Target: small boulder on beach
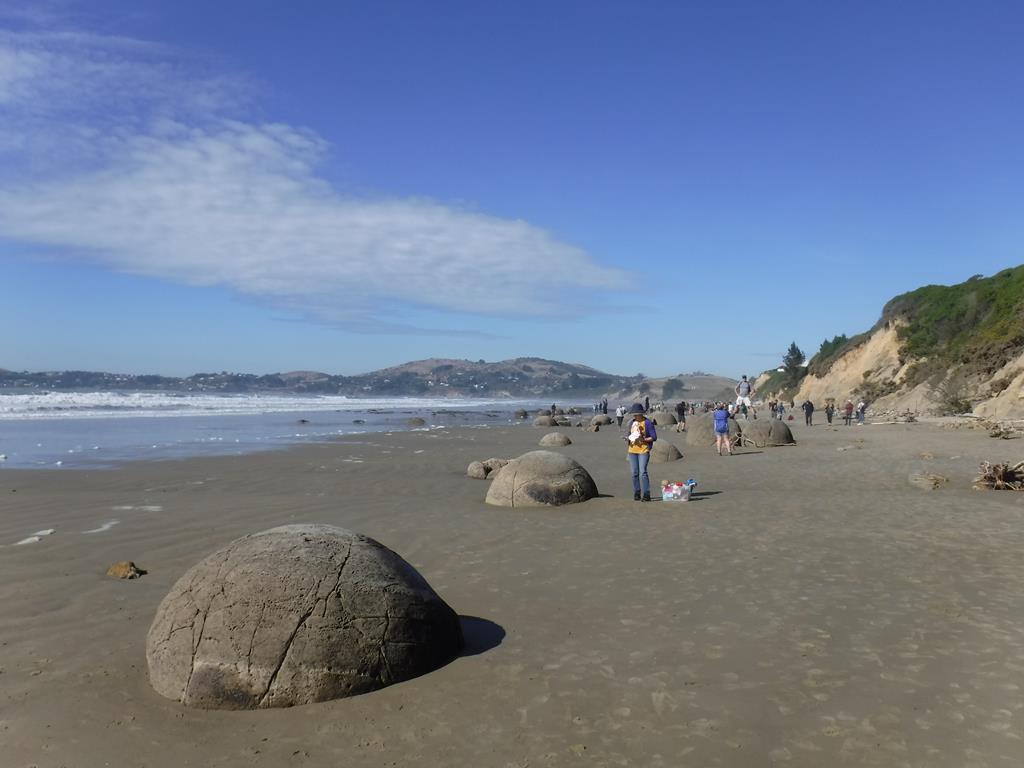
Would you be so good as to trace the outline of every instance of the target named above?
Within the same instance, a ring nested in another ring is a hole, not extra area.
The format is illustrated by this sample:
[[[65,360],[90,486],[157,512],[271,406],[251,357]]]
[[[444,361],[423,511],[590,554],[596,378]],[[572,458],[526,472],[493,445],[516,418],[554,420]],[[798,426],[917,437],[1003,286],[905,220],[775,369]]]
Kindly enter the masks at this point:
[[[467,468],[467,476],[476,479],[486,479],[488,475],[488,471],[482,462],[478,461],[472,461]]]
[[[114,563],[107,569],[106,574],[108,577],[120,579],[137,579],[146,574],[148,571],[138,568],[133,561],[124,560]]]
[[[583,502],[598,495],[597,487],[589,473],[576,461],[562,454],[551,451],[538,450],[527,453],[511,461],[497,473],[487,493],[486,502],[491,505],[510,507],[532,507],[555,506]]]
[[[189,706],[206,709],[253,709],[301,705],[365,693],[430,672],[454,658],[464,646],[459,618],[414,568],[394,552],[366,536],[329,525],[287,525],[240,538],[195,565],[181,577],[161,603],[147,637],[147,659],[151,684],[159,694]]]
[[[659,411],[650,415],[650,420],[657,426],[662,427],[675,425],[678,421],[677,416],[665,411]]]
[[[605,414],[600,414],[593,417],[590,421],[591,425],[601,426],[606,425],[613,423],[613,421],[611,417]]]
[[[543,447],[562,447],[570,445],[573,441],[566,435],[559,432],[553,432],[543,436],[539,442],[539,445]]]
[[[556,419],[550,416],[539,416],[533,420],[533,425],[539,427],[553,427],[558,425]]]
[[[422,427],[426,425],[426,421],[422,418],[418,417],[414,417],[407,419],[406,424],[411,427]]]
[[[651,460],[655,463],[665,463],[679,460],[683,458],[682,454],[676,446],[669,442],[664,440],[656,440],[651,449]]]

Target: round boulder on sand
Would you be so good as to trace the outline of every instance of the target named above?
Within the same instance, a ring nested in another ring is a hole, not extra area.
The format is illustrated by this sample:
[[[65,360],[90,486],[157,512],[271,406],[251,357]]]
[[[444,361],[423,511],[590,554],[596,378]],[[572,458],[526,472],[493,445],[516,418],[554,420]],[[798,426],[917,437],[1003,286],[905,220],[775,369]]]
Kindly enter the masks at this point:
[[[562,447],[570,445],[572,442],[568,436],[559,432],[554,432],[544,435],[539,442],[539,445],[543,447]]]
[[[527,453],[511,461],[497,473],[486,497],[486,502],[495,506],[522,507],[557,506],[585,501],[598,495],[596,485],[588,472],[574,460],[557,452],[540,450]]]
[[[778,420],[770,420],[770,440],[769,445],[777,446],[795,444],[796,442],[790,428],[784,421]]]
[[[468,465],[467,474],[470,478],[479,479],[486,479],[488,475],[488,471],[483,463],[479,461],[473,461]]]
[[[413,417],[406,420],[407,425],[411,427],[421,427],[426,425],[426,421],[420,417]]]
[[[654,413],[649,417],[654,424],[658,426],[670,426],[676,424],[678,420],[675,415],[664,411],[660,411]]]
[[[714,446],[715,440],[713,413],[709,413],[696,415],[689,418],[687,424],[686,441],[689,446],[704,447]],[[730,420],[730,434],[734,437],[736,433],[735,421]]]
[[[194,707],[209,709],[251,709],[300,705],[364,693],[435,670],[460,653],[463,642],[459,619],[416,570],[395,553],[368,537],[340,528],[323,525],[287,525],[238,539],[191,568],[172,588],[159,607],[147,639],[147,659],[151,683],[159,694]]]
[[[557,422],[556,419],[550,416],[539,416],[533,420],[533,425],[540,427],[550,427],[557,426]]]
[[[613,420],[611,417],[605,414],[600,414],[593,417],[590,422],[591,425],[601,426],[611,424]]]
[[[656,463],[666,463],[682,459],[682,454],[676,446],[669,442],[664,440],[657,440],[652,447],[651,452],[651,460]]]
[[[499,469],[507,464],[509,460],[500,458],[493,457],[483,461],[482,464],[489,474],[495,472]]]
[[[739,430],[742,440],[743,445],[759,447],[764,447],[772,443],[770,433],[772,420],[765,419],[751,420],[743,420],[737,419],[735,422]]]

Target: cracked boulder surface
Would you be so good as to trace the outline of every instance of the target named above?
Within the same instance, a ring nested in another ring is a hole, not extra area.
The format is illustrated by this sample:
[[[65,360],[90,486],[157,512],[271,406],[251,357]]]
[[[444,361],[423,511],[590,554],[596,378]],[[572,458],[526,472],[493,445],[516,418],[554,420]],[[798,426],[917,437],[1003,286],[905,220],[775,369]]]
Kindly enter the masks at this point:
[[[555,506],[583,502],[598,495],[596,484],[590,474],[576,461],[562,454],[551,451],[538,450],[527,453],[511,461],[498,472],[489,488],[486,498],[488,504],[509,507],[532,507]]]
[[[151,684],[158,693],[188,706],[206,709],[248,709],[292,706],[357,695],[427,673],[447,663],[462,650],[463,640],[458,616],[431,588],[420,574],[401,557],[369,537],[328,525],[287,525],[238,539],[199,563],[183,575],[160,604],[147,638],[147,658]]]

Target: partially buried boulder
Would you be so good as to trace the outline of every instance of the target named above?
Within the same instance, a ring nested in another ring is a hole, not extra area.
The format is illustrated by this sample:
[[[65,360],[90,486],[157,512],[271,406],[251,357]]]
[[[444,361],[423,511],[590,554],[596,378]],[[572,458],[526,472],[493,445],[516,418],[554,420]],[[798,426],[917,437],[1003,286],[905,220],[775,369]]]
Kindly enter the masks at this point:
[[[463,642],[459,619],[412,566],[377,541],[347,530],[325,525],[287,525],[238,539],[191,568],[172,588],[159,607],[147,639],[147,659],[151,683],[159,694],[194,707],[209,709],[246,709],[293,706],[360,694],[415,677],[440,667],[460,652]]]
[[[506,459],[493,457],[483,461],[482,464],[489,474],[495,472],[510,462]]]
[[[563,447],[571,444],[572,442],[570,438],[564,434],[559,432],[553,432],[543,436],[539,442],[539,445],[543,447]]]
[[[770,438],[769,445],[777,446],[795,444],[796,442],[790,428],[784,421],[778,420],[770,420]]]
[[[682,454],[676,446],[669,442],[664,440],[657,440],[651,448],[651,460],[656,463],[665,463],[675,461],[682,459]]]
[[[486,499],[487,504],[510,507],[528,507],[557,506],[585,501],[598,495],[596,485],[588,472],[574,460],[560,453],[540,450],[527,453],[511,461],[499,471],[489,489]]]
[[[414,427],[421,427],[426,425],[426,421],[422,418],[418,417],[413,417],[406,420],[407,426]]]
[[[595,416],[591,420],[591,425],[595,425],[600,426],[607,425],[612,423],[612,418],[605,414],[600,414]]]
[[[676,416],[668,412],[663,411],[659,411],[654,413],[649,417],[654,424],[658,426],[668,426],[675,425],[678,421]]]
[[[533,420],[533,425],[540,427],[550,427],[557,426],[557,420],[550,416],[539,416]]]
[[[496,458],[492,457],[483,461],[474,461],[470,463],[467,469],[467,475],[472,478],[477,479],[486,479],[493,476],[499,469],[508,463],[507,459]]]

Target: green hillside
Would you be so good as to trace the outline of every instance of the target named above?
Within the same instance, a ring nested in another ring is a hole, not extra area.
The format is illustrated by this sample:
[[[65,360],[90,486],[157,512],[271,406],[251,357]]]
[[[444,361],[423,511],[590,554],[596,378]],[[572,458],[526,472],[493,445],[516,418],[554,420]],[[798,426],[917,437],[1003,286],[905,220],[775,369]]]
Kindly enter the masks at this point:
[[[900,353],[903,360],[914,364],[908,374],[906,384],[913,385],[952,367],[962,365],[972,373],[993,373],[1024,349],[1024,265],[1002,271],[991,277],[975,276],[962,283],[950,286],[929,285],[895,297],[885,305],[881,318],[872,331],[890,322],[899,321],[898,336],[902,343]],[[821,350],[810,361],[808,369],[818,376],[824,375],[841,355],[866,341],[871,332],[848,339],[838,337],[823,343]]]

